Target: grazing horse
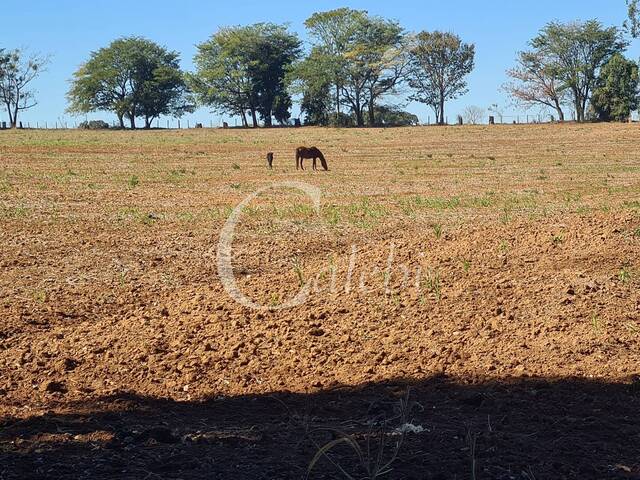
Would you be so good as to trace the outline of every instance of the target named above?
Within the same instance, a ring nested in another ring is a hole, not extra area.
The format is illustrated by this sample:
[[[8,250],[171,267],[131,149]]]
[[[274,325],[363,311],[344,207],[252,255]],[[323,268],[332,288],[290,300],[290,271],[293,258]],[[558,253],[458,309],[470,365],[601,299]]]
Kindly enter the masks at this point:
[[[303,159],[313,159],[313,170],[317,170],[316,164],[316,160],[319,158],[323,168],[326,172],[328,169],[328,165],[324,156],[318,148],[314,147],[306,148],[308,147],[298,147],[296,150],[296,169],[300,168],[300,169],[304,170],[303,163]]]
[[[273,168],[273,164],[274,156],[273,152],[268,152],[266,157],[269,170]]]

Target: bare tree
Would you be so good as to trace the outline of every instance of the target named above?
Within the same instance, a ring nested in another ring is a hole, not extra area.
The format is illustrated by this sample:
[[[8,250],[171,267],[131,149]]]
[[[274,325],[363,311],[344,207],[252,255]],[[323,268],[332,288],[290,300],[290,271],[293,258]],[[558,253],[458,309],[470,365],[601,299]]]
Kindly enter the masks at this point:
[[[22,50],[17,49],[8,52],[0,51],[0,101],[4,104],[9,116],[9,121],[11,128],[15,128],[18,123],[18,116],[21,111],[31,108],[37,104],[35,97],[35,92],[31,87],[31,82],[38,77],[48,62],[48,59],[39,55],[35,54],[27,56]]]
[[[465,123],[475,125],[481,123],[483,118],[485,114],[485,110],[480,107],[471,105],[471,106],[466,107],[464,111],[462,116],[465,122]]]
[[[560,121],[564,121],[565,117],[563,110],[563,105],[567,100],[567,91],[557,73],[557,69],[552,68],[550,61],[544,58],[544,54],[537,51],[527,51],[518,53],[517,63],[515,67],[507,71],[508,76],[513,80],[502,87],[513,98],[516,103],[526,108],[542,105],[552,108],[557,112]]]

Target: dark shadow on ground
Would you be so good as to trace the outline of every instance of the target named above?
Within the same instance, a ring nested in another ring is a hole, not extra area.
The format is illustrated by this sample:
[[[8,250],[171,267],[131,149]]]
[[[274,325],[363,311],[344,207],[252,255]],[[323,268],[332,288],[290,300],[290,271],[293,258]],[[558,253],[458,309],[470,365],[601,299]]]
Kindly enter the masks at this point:
[[[613,384],[574,379],[532,379],[464,384],[441,376],[416,383],[399,380],[357,387],[341,388],[310,394],[279,394],[214,399],[204,402],[181,402],[122,394],[70,406],[67,413],[52,413],[23,420],[3,419],[0,424],[0,479],[66,478],[73,479],[161,479],[302,479],[320,446],[348,434],[363,448],[361,461],[353,448],[343,441],[330,451],[331,460],[358,479],[367,476],[363,463],[376,461],[384,437],[383,464],[393,455],[398,439],[404,438],[390,472],[380,478],[403,479],[640,479],[640,392],[637,383]],[[328,458],[320,459],[309,476],[314,479],[347,478]],[[393,430],[404,422],[425,428],[423,432],[401,435]],[[409,417],[398,417],[407,389],[414,404]]]

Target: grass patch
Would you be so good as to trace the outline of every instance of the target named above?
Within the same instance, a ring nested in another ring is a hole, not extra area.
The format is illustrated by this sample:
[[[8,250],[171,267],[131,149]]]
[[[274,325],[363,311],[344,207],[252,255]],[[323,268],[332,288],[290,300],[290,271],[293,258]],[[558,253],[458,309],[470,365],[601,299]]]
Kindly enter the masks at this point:
[[[14,205],[10,206],[4,205],[0,205],[0,218],[9,219],[20,219],[25,218],[29,216],[30,209],[23,205]]]
[[[139,177],[136,175],[131,175],[127,181],[127,184],[130,189],[136,188],[140,183]]]
[[[134,207],[124,207],[118,211],[116,217],[117,221],[122,222],[133,222],[140,223],[146,225],[151,225],[161,219],[161,217],[154,213],[145,213],[141,212],[138,208]]]

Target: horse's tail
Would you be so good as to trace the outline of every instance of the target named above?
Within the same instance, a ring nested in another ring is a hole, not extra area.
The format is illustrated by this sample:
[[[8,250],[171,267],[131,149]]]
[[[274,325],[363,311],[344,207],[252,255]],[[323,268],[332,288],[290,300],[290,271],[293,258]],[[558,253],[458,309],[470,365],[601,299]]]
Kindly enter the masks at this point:
[[[321,163],[324,170],[327,171],[329,170],[327,162],[324,156],[320,151],[319,154],[319,158]]]

